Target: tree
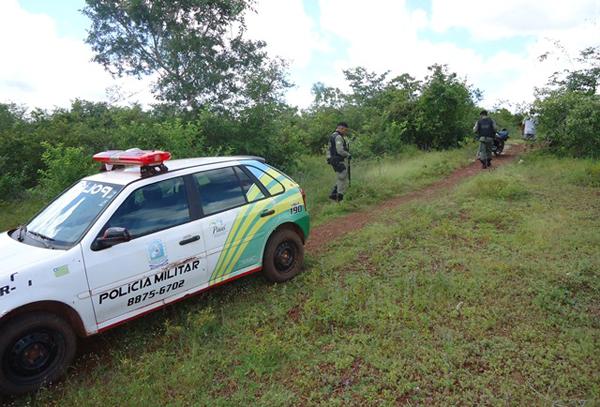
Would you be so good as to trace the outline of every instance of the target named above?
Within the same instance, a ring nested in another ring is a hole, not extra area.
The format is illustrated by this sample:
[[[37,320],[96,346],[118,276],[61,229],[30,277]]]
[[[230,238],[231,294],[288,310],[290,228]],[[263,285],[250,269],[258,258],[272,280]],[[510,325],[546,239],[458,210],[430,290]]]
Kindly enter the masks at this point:
[[[418,146],[423,149],[456,147],[469,133],[474,105],[473,100],[473,92],[465,82],[459,79],[455,73],[448,73],[446,65],[436,65],[428,67],[431,74],[425,79],[420,97],[417,102],[416,125],[416,131],[417,137],[415,141]]]
[[[356,68],[345,70],[343,71],[345,78],[349,83],[350,88],[353,90],[352,98],[355,104],[359,105],[363,105],[371,101],[382,93],[386,86],[386,78],[390,71],[387,71],[382,74],[378,74],[374,72],[369,72],[363,67],[356,67]]]
[[[240,108],[252,103],[254,95],[261,100],[268,98],[264,91],[276,94],[289,86],[281,72],[285,67],[279,63],[272,63],[264,50],[265,42],[244,39],[245,30],[244,14],[252,9],[254,0],[86,0],[87,5],[82,12],[93,21],[86,40],[95,53],[94,59],[114,75],[157,76],[154,91],[158,98],[179,106],[194,109],[206,106],[228,110]]]
[[[534,106],[539,115],[540,129],[543,138],[554,152],[577,157],[589,157],[598,158],[600,154],[600,95],[598,91],[600,83],[600,46],[586,48],[580,51],[578,59],[579,65],[576,69],[566,70],[561,74],[555,74],[550,78],[548,86],[537,90],[537,96]],[[547,54],[539,59],[545,59]]]
[[[316,82],[312,87],[311,92],[314,96],[313,109],[317,109],[325,107],[335,108],[339,109],[347,103],[347,96],[338,88],[328,87],[321,82]]]
[[[562,89],[568,91],[574,91],[592,95],[596,94],[600,87],[600,46],[595,46],[585,48],[579,52],[579,56],[575,59],[578,64],[577,68],[573,67],[569,69],[565,69],[561,72],[555,72],[549,79],[548,87],[540,90],[540,92]],[[561,45],[558,41],[555,45],[556,48],[564,54],[568,53]],[[548,59],[551,52],[547,52],[539,57],[540,62]]]

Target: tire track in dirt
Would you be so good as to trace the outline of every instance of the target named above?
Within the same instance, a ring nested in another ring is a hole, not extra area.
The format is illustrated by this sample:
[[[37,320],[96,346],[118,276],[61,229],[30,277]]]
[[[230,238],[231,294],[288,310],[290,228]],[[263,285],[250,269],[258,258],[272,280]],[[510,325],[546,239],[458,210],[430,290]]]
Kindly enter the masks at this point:
[[[451,189],[464,180],[487,170],[482,170],[480,162],[476,161],[456,170],[448,176],[422,189],[398,196],[366,209],[336,218],[312,229],[308,240],[305,246],[306,251],[312,255],[318,254],[326,250],[329,243],[351,232],[362,228],[382,212],[419,199],[429,199],[441,191]],[[525,149],[525,145],[519,144],[517,145],[508,145],[503,155],[494,158],[492,170],[511,162],[519,156]]]

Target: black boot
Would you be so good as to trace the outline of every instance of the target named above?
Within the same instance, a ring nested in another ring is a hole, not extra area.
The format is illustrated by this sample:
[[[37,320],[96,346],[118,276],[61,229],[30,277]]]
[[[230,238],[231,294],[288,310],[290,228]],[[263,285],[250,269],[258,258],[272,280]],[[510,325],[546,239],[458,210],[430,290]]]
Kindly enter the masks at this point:
[[[489,159],[487,161],[487,167],[491,167],[492,165],[492,161],[493,160]]]
[[[337,194],[337,202],[341,202],[343,199],[343,194]]]
[[[482,165],[482,169],[486,169],[487,167],[487,162],[481,159],[478,160],[480,161]]]
[[[337,195],[338,197],[337,190],[337,185],[335,185],[332,190],[329,196],[329,200],[330,199],[337,201]]]

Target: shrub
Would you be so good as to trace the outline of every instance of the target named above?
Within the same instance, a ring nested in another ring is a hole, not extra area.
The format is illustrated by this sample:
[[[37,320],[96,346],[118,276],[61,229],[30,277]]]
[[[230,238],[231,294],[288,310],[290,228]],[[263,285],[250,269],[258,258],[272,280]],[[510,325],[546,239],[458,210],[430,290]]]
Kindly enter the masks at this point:
[[[574,184],[582,186],[595,187],[600,187],[600,162],[595,162],[583,167],[583,169],[576,171],[572,173],[571,178]]]
[[[449,74],[444,66],[435,65],[429,68],[432,73],[427,79],[423,87],[422,93],[417,102],[416,125],[416,144],[423,149],[445,149],[459,146],[470,131],[471,115],[474,105],[471,97],[470,90],[466,83],[458,79],[456,73]]]
[[[61,144],[54,146],[47,142],[41,143],[45,150],[42,156],[42,160],[46,168],[39,171],[40,177],[40,182],[38,187],[38,191],[48,198],[52,198],[57,195],[70,185],[79,179],[94,172],[96,166],[89,155],[80,147],[65,147]]]
[[[600,157],[600,96],[568,91],[553,91],[544,100],[538,101],[537,106],[539,110],[540,129],[543,134],[543,138],[549,142],[550,149],[559,154],[577,157],[589,157],[596,158]]]
[[[515,176],[512,176],[503,172],[496,172],[492,174],[488,173],[474,178],[465,185],[465,192],[469,195],[479,198],[485,198],[499,200],[518,200],[528,198],[529,192],[521,179]]]
[[[20,198],[24,190],[23,184],[24,178],[21,174],[15,174],[7,173],[5,174],[0,174],[0,202],[5,201],[11,201]]]

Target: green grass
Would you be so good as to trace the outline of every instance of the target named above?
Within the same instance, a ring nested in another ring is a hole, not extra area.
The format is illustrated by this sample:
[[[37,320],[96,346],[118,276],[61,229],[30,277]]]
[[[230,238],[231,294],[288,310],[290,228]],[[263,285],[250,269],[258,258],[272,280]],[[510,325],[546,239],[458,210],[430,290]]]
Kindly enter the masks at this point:
[[[330,166],[325,163],[324,157],[305,157],[300,166],[305,171],[297,171],[291,175],[307,192],[307,204],[313,224],[319,224],[337,216],[364,208],[391,197],[418,189],[444,177],[459,167],[463,166],[474,159],[475,144],[470,144],[460,149],[437,152],[424,152],[416,150],[409,151],[402,155],[378,160],[367,160],[363,161],[355,159],[352,162],[352,184],[342,203],[338,204],[327,198],[335,182],[335,174]]]
[[[35,396],[16,400],[14,404],[81,405],[271,405],[440,405],[578,405],[575,400],[587,400],[586,406],[600,404],[600,356],[597,349],[600,338],[600,213],[599,188],[582,184],[573,173],[584,173],[596,163],[531,154],[518,163],[468,179],[455,190],[426,201],[419,201],[380,214],[380,220],[332,244],[330,251],[317,257],[308,255],[306,272],[286,284],[270,285],[258,276],[242,279],[85,341],[82,354],[64,382]]]

